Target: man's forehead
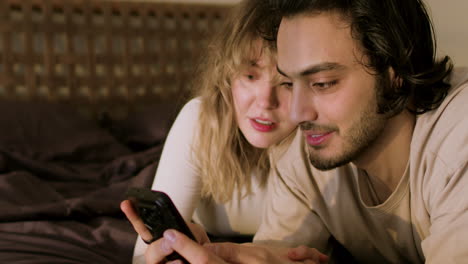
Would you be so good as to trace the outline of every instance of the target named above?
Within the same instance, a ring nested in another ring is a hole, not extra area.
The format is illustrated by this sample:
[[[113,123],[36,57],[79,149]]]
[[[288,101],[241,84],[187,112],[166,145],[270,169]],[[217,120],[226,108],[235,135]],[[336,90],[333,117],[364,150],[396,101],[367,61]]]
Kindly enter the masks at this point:
[[[287,75],[299,75],[312,74],[324,71],[341,70],[355,63],[356,59],[355,55],[360,55],[355,53],[357,45],[357,41],[352,38],[350,26],[344,26],[343,22],[336,22],[335,18],[338,14],[327,12],[309,16],[303,15],[286,18],[282,21],[278,35],[278,70]]]

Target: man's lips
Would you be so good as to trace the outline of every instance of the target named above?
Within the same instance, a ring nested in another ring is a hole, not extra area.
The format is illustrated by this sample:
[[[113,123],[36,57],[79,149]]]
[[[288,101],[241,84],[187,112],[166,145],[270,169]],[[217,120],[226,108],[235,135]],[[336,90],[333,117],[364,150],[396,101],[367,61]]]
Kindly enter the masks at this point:
[[[307,143],[312,146],[318,146],[322,144],[326,141],[332,136],[333,132],[334,131],[328,132],[320,132],[322,133],[306,131],[305,130],[304,135],[306,138]]]

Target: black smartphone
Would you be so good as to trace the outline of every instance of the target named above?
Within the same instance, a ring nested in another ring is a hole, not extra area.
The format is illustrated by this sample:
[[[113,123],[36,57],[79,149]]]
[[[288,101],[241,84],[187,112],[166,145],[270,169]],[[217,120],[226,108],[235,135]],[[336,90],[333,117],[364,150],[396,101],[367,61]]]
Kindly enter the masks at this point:
[[[162,237],[165,230],[170,229],[174,229],[183,233],[195,241],[196,240],[186,223],[168,195],[163,192],[142,188],[130,188],[127,192],[127,197],[131,202],[137,213],[151,233],[153,237],[153,241]],[[181,259],[184,263],[188,263],[185,259],[176,252],[174,252],[165,258],[169,260]]]

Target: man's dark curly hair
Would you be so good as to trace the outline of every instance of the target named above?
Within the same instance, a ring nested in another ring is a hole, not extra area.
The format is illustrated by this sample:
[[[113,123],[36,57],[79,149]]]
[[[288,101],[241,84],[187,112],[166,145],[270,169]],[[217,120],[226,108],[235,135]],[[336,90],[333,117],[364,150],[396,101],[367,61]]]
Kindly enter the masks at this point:
[[[379,112],[394,115],[407,108],[418,115],[437,108],[446,96],[450,86],[445,80],[452,70],[453,66],[450,58],[446,56],[440,60],[436,60],[436,43],[432,24],[423,2],[419,0],[263,0],[258,2],[263,6],[264,14],[258,17],[259,32],[271,41],[275,40],[279,25],[283,17],[291,17],[301,14],[312,15],[324,12],[339,12],[344,20],[350,22],[352,35],[361,45],[369,62],[365,66],[380,76],[384,76],[390,66],[393,70],[397,81],[391,85],[380,86],[384,90],[379,91]]]

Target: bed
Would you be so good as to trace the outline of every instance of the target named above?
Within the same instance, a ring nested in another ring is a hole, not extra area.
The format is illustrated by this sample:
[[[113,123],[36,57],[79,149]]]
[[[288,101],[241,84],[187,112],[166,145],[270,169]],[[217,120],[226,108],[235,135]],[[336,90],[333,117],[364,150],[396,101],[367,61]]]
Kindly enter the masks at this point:
[[[131,226],[119,209],[119,205],[129,187],[150,187],[165,138],[174,117],[189,95],[194,69],[210,35],[219,28],[229,7],[221,5],[102,0],[1,0],[0,6],[0,263],[130,263],[136,236]]]

